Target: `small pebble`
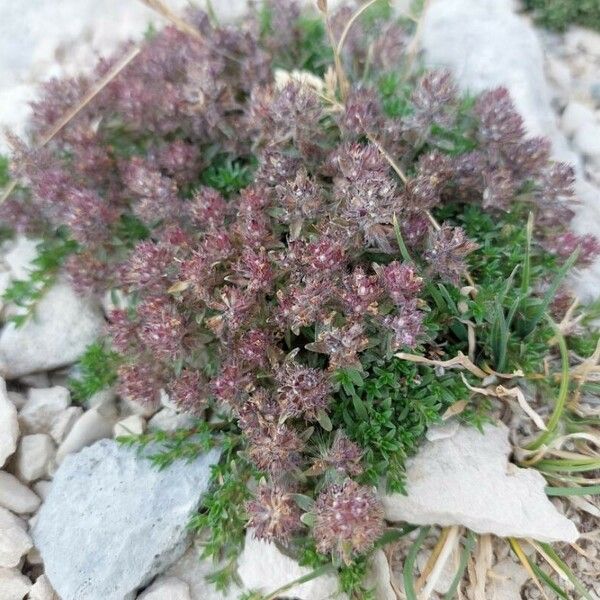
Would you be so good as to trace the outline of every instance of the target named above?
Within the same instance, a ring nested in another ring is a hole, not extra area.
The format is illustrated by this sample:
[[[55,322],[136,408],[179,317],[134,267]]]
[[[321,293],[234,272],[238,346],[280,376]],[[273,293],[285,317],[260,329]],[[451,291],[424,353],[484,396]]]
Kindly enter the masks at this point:
[[[13,475],[4,471],[0,471],[0,506],[19,514],[26,514],[35,512],[40,504],[40,498]]]

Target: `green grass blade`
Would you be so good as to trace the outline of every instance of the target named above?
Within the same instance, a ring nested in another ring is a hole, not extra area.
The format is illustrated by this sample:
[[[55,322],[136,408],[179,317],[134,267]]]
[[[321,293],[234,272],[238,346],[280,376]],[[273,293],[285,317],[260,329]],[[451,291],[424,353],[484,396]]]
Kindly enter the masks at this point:
[[[533,213],[530,212],[527,224],[526,233],[526,246],[522,272],[521,285],[521,291],[523,296],[527,296],[529,294],[531,274],[531,246],[533,230]]]
[[[572,583],[579,594],[587,600],[592,600],[590,594],[564,561],[561,558],[550,544],[544,543],[540,543],[540,546],[544,551],[556,564],[563,572]]]
[[[560,268],[554,280],[546,292],[542,300],[540,307],[534,316],[526,322],[524,326],[523,337],[526,337],[532,333],[540,321],[544,318],[551,303],[555,296],[557,291],[567,274],[574,265],[579,255],[579,248],[577,248]]]
[[[418,600],[417,594],[414,585],[414,579],[413,575],[414,571],[417,554],[428,534],[431,527],[427,526],[421,528],[420,533],[411,547],[406,558],[403,569],[403,577],[405,589],[405,592],[407,600]]]
[[[549,486],[545,489],[547,496],[577,496],[596,495],[600,495],[600,485],[592,485],[588,486],[564,487],[555,487]]]
[[[551,590],[555,592],[558,597],[564,600],[570,600],[567,592],[559,586],[556,582],[552,580],[550,576],[533,561],[527,556],[527,560],[530,566],[538,578],[546,584]]]
[[[547,430],[542,433],[537,439],[527,447],[531,450],[537,450],[553,436],[563,414],[567,400],[569,388],[569,359],[566,341],[559,329],[549,317],[547,317],[552,326],[554,327],[558,343],[561,359],[561,379],[559,391],[553,412],[547,425]]]
[[[412,259],[404,241],[398,221],[395,214],[393,217],[393,225],[396,238],[400,251],[402,257],[404,261],[409,262],[414,262]]]

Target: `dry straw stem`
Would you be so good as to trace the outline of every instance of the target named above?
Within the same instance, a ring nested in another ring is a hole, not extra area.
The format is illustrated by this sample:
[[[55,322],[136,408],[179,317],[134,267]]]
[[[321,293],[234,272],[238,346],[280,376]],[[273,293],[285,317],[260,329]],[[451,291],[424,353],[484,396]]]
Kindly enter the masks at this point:
[[[494,555],[492,544],[492,538],[490,534],[484,534],[479,536],[476,552],[473,557],[473,567],[472,572],[474,580],[470,581],[474,600],[487,600],[485,590],[489,571],[492,566]]]
[[[438,366],[446,368],[462,368],[467,370],[481,379],[484,379],[490,375],[478,367],[465,355],[459,351],[456,357],[446,360],[439,360],[429,359],[421,355],[417,355],[403,352],[394,355],[398,358],[412,362],[432,366]]]
[[[35,146],[37,148],[42,148],[85,107],[128,65],[138,56],[141,50],[141,45],[136,45],[129,50],[88,92],[78,103],[68,111],[44,134],[40,138]],[[17,181],[13,180],[7,187],[0,199],[0,205],[8,198],[16,186]]]
[[[540,430],[546,431],[547,428],[541,416],[537,414],[527,401],[523,392],[518,386],[511,388],[507,388],[501,385],[484,388],[471,386],[467,381],[463,374],[461,375],[463,382],[468,389],[476,393],[489,397],[494,397],[500,399],[516,399],[521,408],[532,420]]]
[[[181,31],[199,40],[203,39],[201,34],[194,26],[187,22],[177,14],[161,0],[138,0],[143,4],[153,10],[162,17],[172,24]]]
[[[532,568],[527,557],[527,556],[518,540],[514,538],[508,538],[508,542],[530,577],[533,581],[545,600],[549,600],[549,599],[544,589]]]
[[[437,555],[432,565],[431,571],[427,578],[427,582],[419,596],[419,600],[428,600],[441,577],[448,560],[453,553],[455,553],[459,546],[461,528],[458,526],[452,526],[444,530],[445,534],[440,549],[437,544],[434,553],[437,549]]]

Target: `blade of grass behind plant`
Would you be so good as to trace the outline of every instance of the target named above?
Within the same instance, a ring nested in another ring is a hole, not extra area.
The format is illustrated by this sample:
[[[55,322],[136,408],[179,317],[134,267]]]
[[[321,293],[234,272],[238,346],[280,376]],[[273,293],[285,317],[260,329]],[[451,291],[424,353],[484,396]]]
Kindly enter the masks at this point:
[[[534,570],[531,565],[531,563],[517,539],[513,538],[508,538],[509,544],[523,566],[534,582],[536,586],[546,600],[550,600],[549,599]]]
[[[528,446],[529,451],[538,449],[552,437],[559,423],[565,408],[569,389],[569,359],[566,341],[556,324],[547,316],[549,323],[554,327],[561,357],[561,380],[558,394],[554,409],[547,426],[547,430],[540,435],[537,439]]]
[[[419,550],[428,534],[430,527],[426,526],[427,527],[422,527],[417,538],[411,547],[406,558],[403,569],[403,577],[405,589],[405,592],[407,600],[419,600],[416,593],[413,574],[417,555]]]
[[[557,553],[550,544],[540,542],[539,545],[552,561],[554,561],[563,572],[581,596],[587,600],[592,600],[590,594],[568,566]]]
[[[546,494],[549,496],[577,496],[600,495],[600,485],[592,485],[588,486],[560,487],[555,487],[549,486],[545,488]]]
[[[521,292],[523,296],[527,296],[530,288],[531,270],[531,248],[533,229],[533,213],[530,212],[529,215],[526,230],[526,239],[525,258],[524,256],[521,284]]]
[[[577,248],[560,268],[554,280],[547,290],[537,311],[532,318],[524,323],[522,333],[523,337],[529,336],[535,329],[538,324],[544,317],[551,303],[555,296],[557,291],[567,274],[574,265],[579,255],[579,248]]]

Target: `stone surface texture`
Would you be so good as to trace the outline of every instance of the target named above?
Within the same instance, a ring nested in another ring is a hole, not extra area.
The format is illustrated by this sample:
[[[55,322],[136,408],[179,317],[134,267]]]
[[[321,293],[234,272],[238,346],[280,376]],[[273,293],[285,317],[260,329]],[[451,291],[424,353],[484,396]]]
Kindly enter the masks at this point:
[[[0,567],[8,568],[17,567],[21,559],[32,547],[32,541],[26,530],[27,526],[24,521],[6,509],[0,507]]]
[[[507,462],[511,451],[506,425],[486,425],[483,436],[476,428],[462,426],[453,437],[424,443],[418,454],[407,462],[407,496],[399,494],[383,495],[383,501],[387,519],[394,521],[404,521],[415,524],[462,525],[478,533],[490,533],[503,537],[531,538],[546,542],[564,541],[573,543],[579,536],[574,524],[558,512],[545,494],[546,481],[537,470],[519,468]]]
[[[197,507],[208,485],[210,467],[218,458],[218,452],[212,451],[193,463],[178,462],[163,471],[156,470],[149,460],[111,440],[102,440],[63,461],[55,476],[48,496],[39,512],[33,531],[34,542],[41,554],[49,580],[62,600],[97,600],[104,598],[127,600],[134,597],[136,590],[148,583],[155,575],[162,572],[185,551],[188,541],[186,526],[191,513]]]
[[[104,321],[99,305],[76,294],[67,283],[57,283],[47,292],[36,306],[34,314],[20,328],[11,323],[6,324],[0,334],[0,374],[7,379],[16,378],[33,372],[55,369],[75,362],[88,346],[101,333]]]
[[[0,377],[0,468],[4,465],[7,459],[15,452],[19,435],[19,427],[16,408],[14,404],[7,394],[6,385],[4,380]]]
[[[268,593],[311,572],[310,568],[300,566],[296,561],[285,555],[273,544],[257,540],[250,531],[247,531],[244,549],[238,560],[238,572],[245,589]],[[331,598],[345,598],[338,594],[339,585],[337,578],[332,575],[322,575],[322,576],[291,588],[285,593],[289,596],[301,600],[323,600]]]
[[[5,471],[0,471],[0,506],[18,514],[26,514],[35,512],[40,504],[40,500],[38,496],[27,487],[20,482],[14,475]]]

